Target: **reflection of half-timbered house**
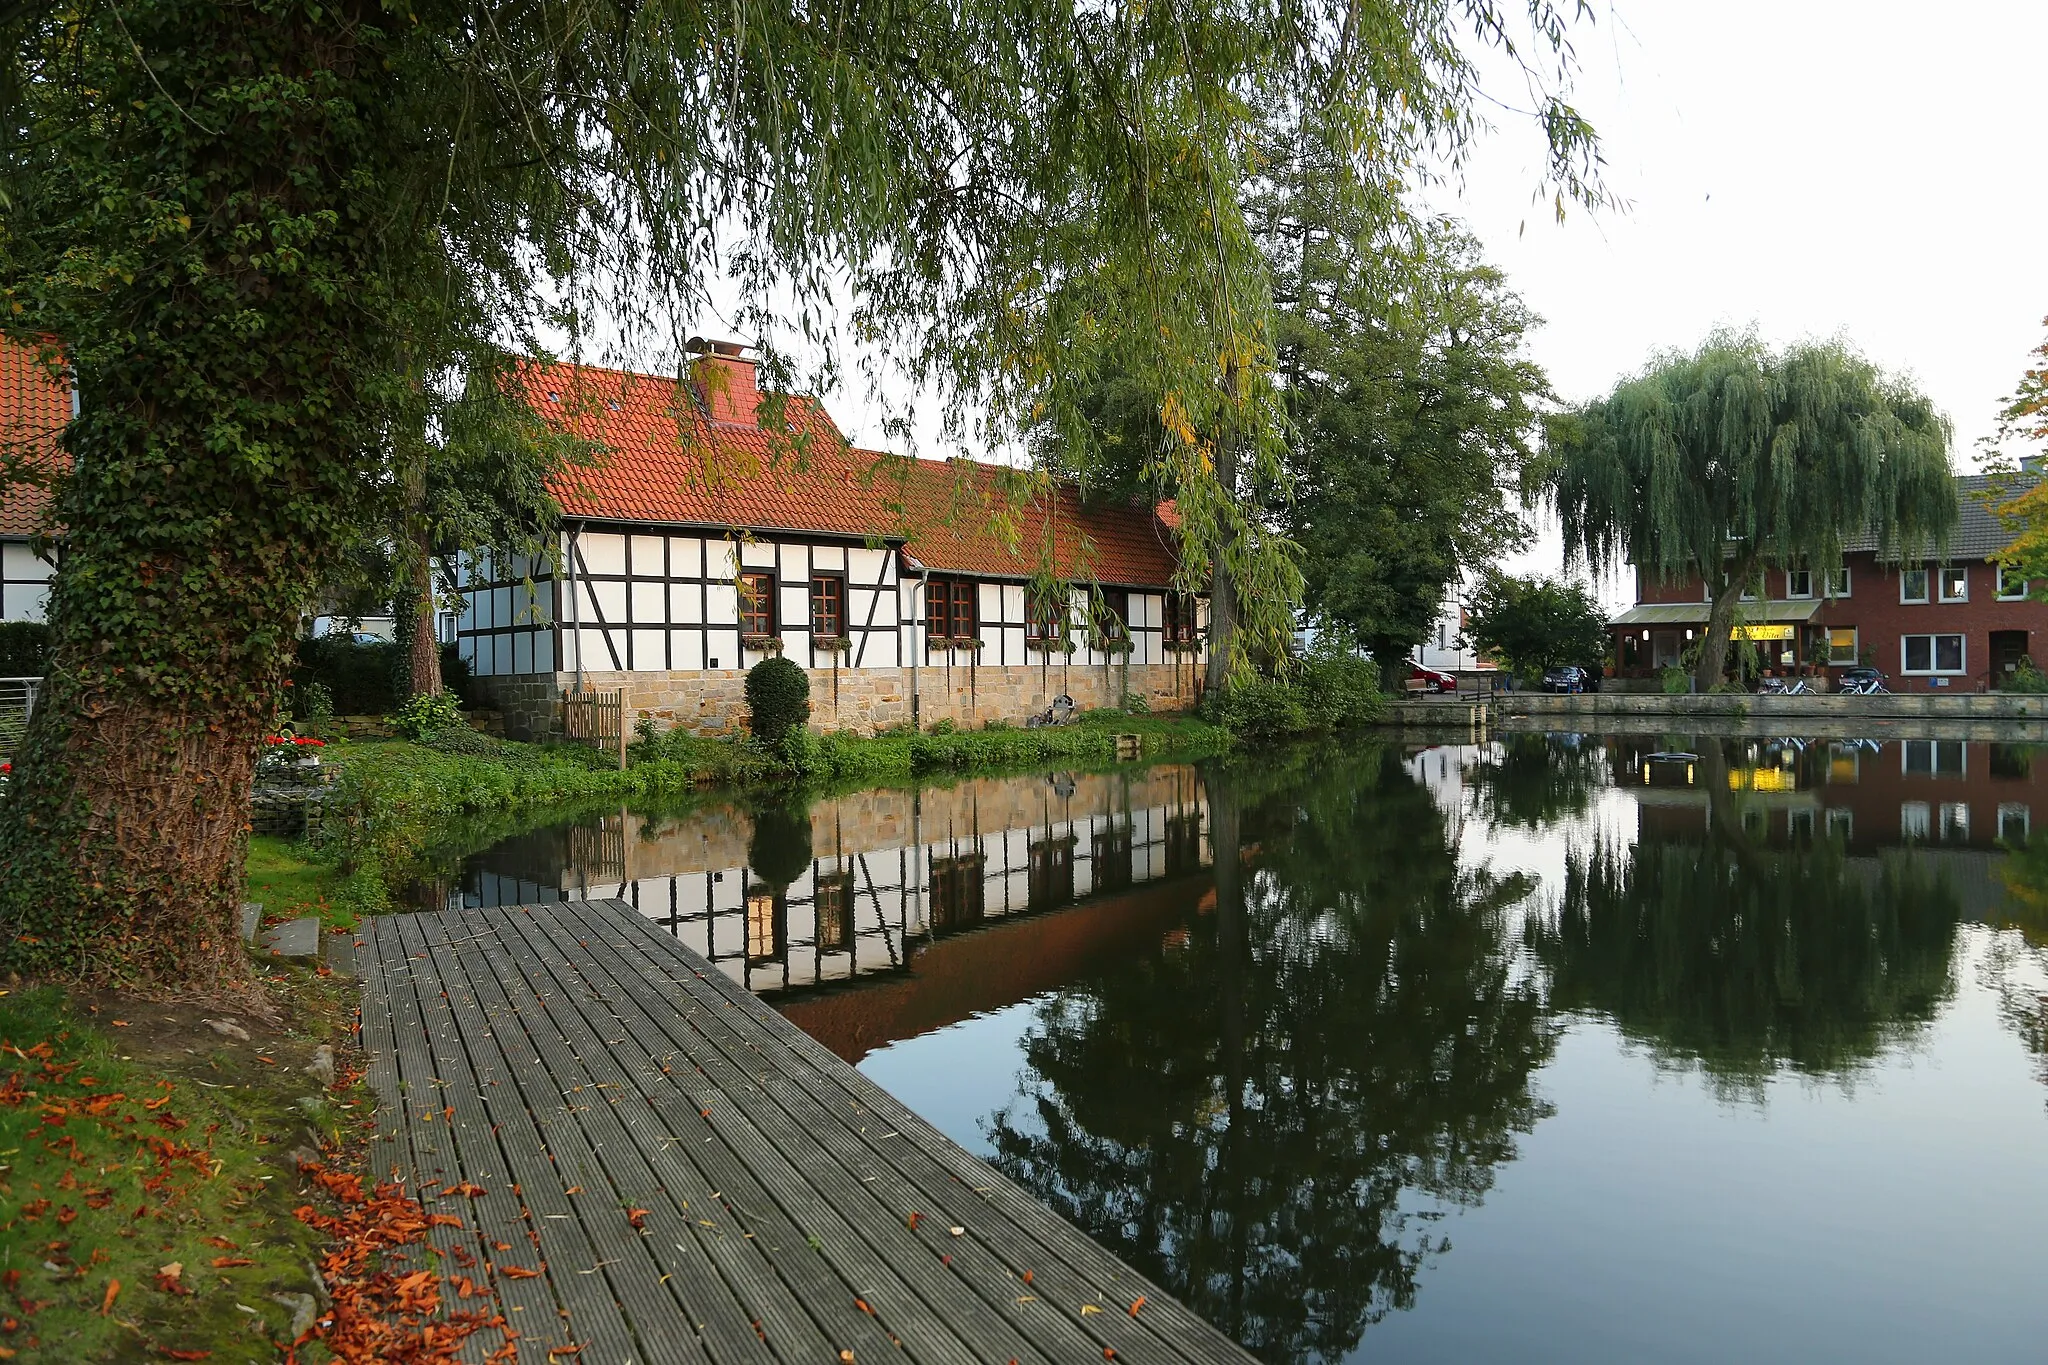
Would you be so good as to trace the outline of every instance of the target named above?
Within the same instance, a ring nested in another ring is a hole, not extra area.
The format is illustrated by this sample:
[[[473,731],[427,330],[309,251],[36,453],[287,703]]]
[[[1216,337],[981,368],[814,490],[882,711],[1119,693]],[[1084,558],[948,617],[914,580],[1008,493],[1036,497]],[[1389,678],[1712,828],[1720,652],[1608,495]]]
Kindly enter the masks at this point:
[[[0,342],[0,441],[6,442],[0,458],[55,456],[58,434],[72,415],[72,395],[39,364],[35,350],[12,342]],[[47,534],[48,490],[40,485],[0,483],[0,621],[42,620],[55,567],[50,559],[38,554],[34,547],[38,534]]]
[[[739,348],[722,342],[693,364],[689,382],[579,366],[535,366],[527,375],[529,399],[545,419],[600,446],[599,463],[560,481],[565,527],[555,562],[487,561],[468,567],[458,640],[485,699],[504,710],[512,734],[543,731],[565,690],[624,688],[632,715],[701,730],[724,730],[741,718],[744,671],[776,652],[809,669],[817,728],[866,730],[903,722],[1019,720],[1064,693],[1081,705],[1115,705],[1134,692],[1162,710],[1194,701],[1204,605],[1171,590],[1177,564],[1170,521],[1151,506],[1089,503],[1071,487],[1034,483],[1018,471],[977,463],[908,460],[850,447],[815,400],[764,396]]]

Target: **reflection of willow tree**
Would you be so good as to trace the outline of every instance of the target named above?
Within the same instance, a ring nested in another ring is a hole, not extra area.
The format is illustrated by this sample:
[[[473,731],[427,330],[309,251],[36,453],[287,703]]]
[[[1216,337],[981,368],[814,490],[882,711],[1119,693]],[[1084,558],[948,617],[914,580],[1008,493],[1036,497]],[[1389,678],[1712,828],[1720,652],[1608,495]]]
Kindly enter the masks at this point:
[[[1185,945],[1128,965],[1044,1004],[1024,1049],[1033,1080],[990,1130],[999,1166],[1269,1361],[1337,1358],[1355,1347],[1365,1325],[1413,1300],[1419,1266],[1448,1244],[1431,1229],[1443,1206],[1477,1204],[1522,1133],[1548,1112],[1529,1084],[1554,1047],[1538,991],[1515,969],[1505,912],[1528,894],[1527,882],[1459,869],[1441,811],[1390,755],[1372,749],[1363,756],[1325,752],[1289,790],[1252,791],[1257,775],[1210,772],[1207,787],[1216,864],[1217,912],[1196,922]]]
[[[1719,763],[1706,764],[1715,813],[1712,837],[1692,842],[1645,842],[1622,848],[1603,842],[1568,852],[1561,896],[1553,913],[1529,924],[1529,941],[1549,971],[1553,1006],[1601,1011],[1666,1062],[1697,1063],[1723,1087],[1752,1090],[1780,1067],[1818,1075],[1850,1070],[1927,1022],[1952,991],[1951,952],[1961,908],[1952,888],[1903,853],[1852,863],[1831,840],[1797,850],[1760,848],[1744,835]]]
[[[1992,937],[1982,968],[1982,977],[1999,998],[2002,1016],[2034,1057],[2037,1076],[2048,1085],[2048,839],[2034,839],[2013,850],[2000,866],[2008,896],[1998,918],[2001,931]]]
[[[1576,742],[1574,737],[1551,734],[1511,734],[1504,737],[1465,773],[1475,814],[1492,823],[1534,827],[1587,812],[1595,791],[1608,784],[1605,753],[1598,745]]]

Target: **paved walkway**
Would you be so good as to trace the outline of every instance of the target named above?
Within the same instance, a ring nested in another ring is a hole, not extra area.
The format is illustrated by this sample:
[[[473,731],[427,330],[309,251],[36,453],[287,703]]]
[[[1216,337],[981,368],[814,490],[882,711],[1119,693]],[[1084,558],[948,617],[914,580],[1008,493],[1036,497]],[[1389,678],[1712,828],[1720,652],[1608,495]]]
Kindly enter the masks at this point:
[[[1248,1354],[619,901],[379,917],[367,925],[356,965],[363,981],[362,1030],[381,1119],[371,1161],[379,1179],[399,1177],[436,1212],[457,1214],[463,1225],[435,1230],[448,1267],[494,1285],[527,1362],[576,1346],[579,1365],[666,1365],[677,1361],[830,1362],[1193,1362],[1246,1365]],[[495,1343],[474,1337],[478,1359]]]

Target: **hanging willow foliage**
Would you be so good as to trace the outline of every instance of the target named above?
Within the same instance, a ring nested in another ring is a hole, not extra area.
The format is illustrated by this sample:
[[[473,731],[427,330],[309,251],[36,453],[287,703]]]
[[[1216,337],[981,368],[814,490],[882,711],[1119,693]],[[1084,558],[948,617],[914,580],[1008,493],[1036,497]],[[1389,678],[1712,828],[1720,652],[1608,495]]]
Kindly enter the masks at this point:
[[[1242,587],[1252,631],[1278,641],[1288,628],[1293,564],[1246,520],[1235,470],[1275,465],[1279,449],[1265,268],[1233,193],[1276,128],[1322,139],[1344,178],[1402,175],[1420,161],[1455,166],[1476,123],[1474,50],[1501,48],[1545,91],[1562,87],[1578,3],[1480,0],[953,0],[840,0],[827,6],[695,0],[0,0],[0,331],[42,340],[78,375],[83,411],[64,436],[77,467],[59,496],[68,554],[52,600],[57,664],[0,815],[0,906],[9,966],[207,985],[242,972],[231,930],[253,756],[277,700],[297,615],[365,525],[386,525],[425,391],[459,393],[468,361],[603,335],[675,349],[722,279],[740,282],[743,326],[775,338],[830,340],[843,298],[854,299],[853,329],[946,393],[954,432],[1004,432],[1029,415],[1072,423],[1062,360],[1075,338],[1113,332],[1162,402],[1175,441],[1161,457],[1195,562],[1219,561],[1218,597]],[[1592,131],[1561,98],[1545,94],[1531,112],[1546,140],[1559,200],[1599,196]],[[767,379],[790,377],[771,345]]]
[[[1767,570],[1804,566],[1820,572],[1839,568],[1846,545],[1867,539],[1882,557],[1903,558],[1944,546],[1959,517],[1950,463],[1950,426],[1927,398],[1838,342],[1809,343],[1774,352],[1753,335],[1712,335],[1694,354],[1665,354],[1603,399],[1561,415],[1547,423],[1548,493],[1560,517],[1568,560],[1604,573],[1628,563],[1665,582],[1700,575],[1712,591],[1712,607],[1695,677],[1702,691],[1721,682],[1736,605]]]

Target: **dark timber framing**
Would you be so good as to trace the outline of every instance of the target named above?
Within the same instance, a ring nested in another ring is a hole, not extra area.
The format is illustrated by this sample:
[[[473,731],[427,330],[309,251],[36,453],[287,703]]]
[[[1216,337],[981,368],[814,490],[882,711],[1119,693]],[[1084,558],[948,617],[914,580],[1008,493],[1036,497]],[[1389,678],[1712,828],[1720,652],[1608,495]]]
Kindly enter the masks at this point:
[[[619,901],[373,917],[362,932],[363,1039],[380,1108],[371,1162],[380,1178],[396,1172],[430,1209],[462,1220],[435,1236],[488,1262],[540,1271],[534,1278],[490,1277],[525,1360],[581,1349],[576,1358],[635,1365],[671,1362],[1012,1362],[1127,1361],[1246,1365],[1252,1357]]]

